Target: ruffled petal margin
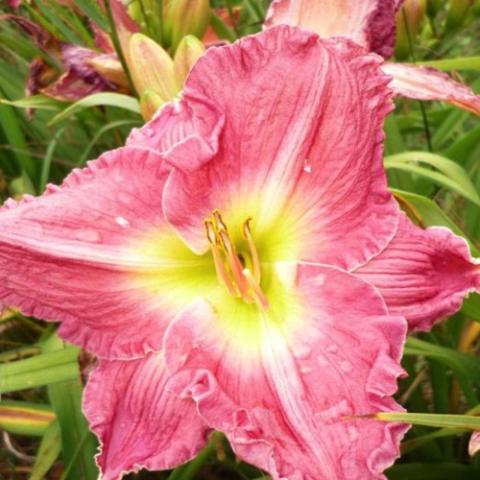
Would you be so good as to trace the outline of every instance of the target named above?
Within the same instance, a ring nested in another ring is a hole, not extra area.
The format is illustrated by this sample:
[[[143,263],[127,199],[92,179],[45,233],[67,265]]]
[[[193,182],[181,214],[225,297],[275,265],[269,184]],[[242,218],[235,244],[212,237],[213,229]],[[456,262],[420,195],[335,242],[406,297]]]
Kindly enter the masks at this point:
[[[469,87],[454,80],[447,74],[432,68],[415,66],[411,64],[393,63],[386,62],[382,67],[382,71],[393,78],[389,86],[396,95],[413,99],[424,100],[436,100],[449,103],[480,116],[480,96],[475,94]]]
[[[424,230],[411,223],[406,216],[402,216],[396,236],[385,250],[371,261],[353,272],[377,288],[385,300],[391,314],[404,316],[408,321],[410,329],[429,330],[435,322],[454,313],[461,307],[463,299],[469,292],[480,291],[480,262],[471,257],[468,246],[464,239],[455,235],[444,227],[432,227]]]
[[[159,154],[143,149],[127,147],[108,152],[82,170],[74,170],[60,187],[51,184],[39,198],[27,197],[19,202],[8,200],[0,212],[0,303],[12,307],[18,307],[24,314],[47,320],[61,321],[60,332],[62,337],[102,357],[115,358],[128,358],[141,356],[149,351],[160,349],[164,330],[179,308],[183,308],[186,298],[183,293],[188,283],[177,274],[167,275],[179,261],[184,268],[189,258],[198,265],[198,260],[176,236],[163,218],[162,191],[169,169]],[[196,282],[197,278],[192,268],[190,282]]]
[[[166,334],[165,351],[167,366],[175,375],[175,390],[183,397],[192,397],[198,404],[199,412],[211,427],[224,432],[239,457],[269,472],[275,480],[330,480],[334,478],[360,479],[364,480],[384,478],[382,473],[399,455],[399,443],[408,426],[397,424],[384,424],[368,418],[354,418],[354,416],[401,409],[391,397],[397,389],[396,378],[403,373],[399,363],[407,326],[404,318],[388,316],[382,298],[369,284],[345,272],[329,267],[309,265],[285,265],[277,267],[277,272],[295,293],[293,301],[280,309],[274,304],[265,314],[257,313],[250,323],[256,322],[260,333],[247,341],[235,325],[235,318],[224,319],[217,316],[217,307],[204,301],[192,305],[177,318]],[[225,321],[233,323],[231,328],[225,328]]]
[[[102,473],[102,480],[119,480],[124,474],[146,468],[150,470],[160,470],[173,468],[193,458],[205,445],[209,429],[198,415],[194,401],[188,398],[179,398],[169,390],[168,375],[164,367],[164,361],[161,354],[155,353],[138,360],[122,361],[114,361],[102,360],[90,376],[85,392],[83,403],[83,409],[92,430],[98,437],[100,442],[100,452],[96,459]]]
[[[289,242],[289,246],[271,256],[277,259],[310,261],[350,268],[363,263],[383,249],[393,236],[398,222],[398,208],[387,189],[382,160],[383,120],[393,107],[387,82],[379,67],[381,61],[376,55],[364,55],[364,50],[347,40],[321,41],[317,35],[282,25],[224,47],[210,49],[195,65],[187,81],[177,115],[205,119],[205,104],[211,105],[225,122],[215,148],[215,155],[208,161],[195,157],[197,149],[180,161],[176,160],[164,192],[165,215],[193,250],[199,253],[205,252],[209,246],[204,230],[204,221],[214,209],[220,210],[227,224],[239,223],[251,216],[255,239],[269,244]],[[173,107],[161,112],[153,122],[134,136],[146,135],[168,123],[173,114]],[[199,133],[207,145],[214,146],[210,136]]]
[[[315,32],[323,38],[340,37],[349,38],[369,50],[377,53],[387,58],[392,55],[395,42],[395,14],[402,1],[395,0],[273,0],[265,20],[265,27],[284,24],[298,27]]]

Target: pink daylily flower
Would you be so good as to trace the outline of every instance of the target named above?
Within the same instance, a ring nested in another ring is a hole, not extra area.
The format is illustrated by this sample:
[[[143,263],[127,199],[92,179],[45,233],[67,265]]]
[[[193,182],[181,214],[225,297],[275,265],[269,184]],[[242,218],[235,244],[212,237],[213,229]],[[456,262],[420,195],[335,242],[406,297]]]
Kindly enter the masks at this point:
[[[238,457],[269,472],[275,480],[380,479],[397,456],[406,425],[380,422],[359,415],[402,409],[393,399],[407,326],[423,328],[459,308],[461,298],[469,291],[480,288],[480,272],[463,240],[444,229],[421,230],[404,217],[388,191],[382,164],[383,119],[393,109],[387,77],[380,71],[380,59],[347,39],[322,40],[315,34],[282,25],[223,47],[209,49],[192,70],[180,101],[165,106],[143,129],[133,131],[126,147],[105,154],[84,169],[74,171],[60,187],[50,186],[42,197],[8,202],[0,213],[0,301],[29,315],[61,322],[59,334],[101,358],[86,387],[84,411],[102,446],[97,460],[105,480],[115,480],[131,470],[172,468],[198,454],[212,428],[225,433]]]
[[[284,24],[301,27],[317,33],[322,37],[327,38],[340,36],[350,38],[370,51],[376,52],[387,59],[393,54],[395,42],[395,15],[404,0],[274,0],[271,4],[264,24],[266,28],[276,25]],[[480,116],[480,98],[468,87],[454,80],[446,74],[432,68],[418,67],[412,64],[394,63],[386,62],[382,67],[385,73],[392,76],[393,80],[390,86],[396,95],[421,100],[437,100],[450,103]]]

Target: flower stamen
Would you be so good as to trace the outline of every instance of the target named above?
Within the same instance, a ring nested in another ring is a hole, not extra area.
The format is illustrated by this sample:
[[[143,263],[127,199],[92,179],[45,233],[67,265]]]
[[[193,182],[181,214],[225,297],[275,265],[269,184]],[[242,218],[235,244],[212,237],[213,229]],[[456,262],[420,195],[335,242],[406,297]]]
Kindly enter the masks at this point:
[[[211,217],[204,220],[206,235],[210,245],[218,279],[220,283],[225,285],[230,295],[240,298],[247,303],[256,303],[259,308],[266,311],[269,307],[268,301],[260,286],[261,272],[261,267],[258,253],[251,233],[250,224],[251,218],[248,218],[243,225],[243,233],[248,245],[253,274],[249,268],[245,268],[245,259],[243,255],[238,253],[229,233],[227,226],[218,210],[214,210]]]
[[[226,286],[228,291],[230,295],[235,296],[240,296],[233,282],[230,278],[225,266],[219,247],[217,243],[216,234],[214,226],[212,222],[208,220],[205,221],[205,226],[208,240],[209,240],[218,280]]]
[[[247,240],[251,255],[253,271],[253,276],[257,284],[260,284],[261,276],[261,271],[260,262],[257,250],[252,236],[250,227],[250,223],[252,220],[251,216],[243,223],[243,233],[246,240]]]
[[[257,282],[249,269],[244,269],[243,272],[244,277],[250,287],[253,294],[253,298],[255,302],[260,309],[264,311],[268,310],[269,306],[268,300]]]

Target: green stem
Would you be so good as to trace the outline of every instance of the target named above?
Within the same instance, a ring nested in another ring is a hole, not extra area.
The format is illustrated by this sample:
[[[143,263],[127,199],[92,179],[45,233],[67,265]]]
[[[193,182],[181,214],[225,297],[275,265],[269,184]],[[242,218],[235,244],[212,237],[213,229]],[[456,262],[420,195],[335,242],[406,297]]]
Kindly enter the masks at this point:
[[[110,28],[110,33],[113,44],[116,52],[118,56],[128,80],[130,88],[133,94],[136,94],[136,90],[133,83],[126,60],[123,51],[122,47],[116,28],[110,3],[110,0],[103,0],[103,2],[107,16],[108,21]]]
[[[423,121],[427,145],[429,152],[433,152],[431,137],[431,133],[428,119],[426,111],[423,103],[420,99],[419,104]],[[408,22],[404,8],[402,8],[402,15],[405,26],[411,59],[415,65],[416,61],[411,34]]]

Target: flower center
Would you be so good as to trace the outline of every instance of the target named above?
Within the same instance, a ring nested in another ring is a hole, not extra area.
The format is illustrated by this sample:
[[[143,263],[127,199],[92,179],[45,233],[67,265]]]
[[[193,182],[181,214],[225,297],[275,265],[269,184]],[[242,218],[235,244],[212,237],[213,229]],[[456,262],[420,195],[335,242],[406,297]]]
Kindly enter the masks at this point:
[[[251,218],[247,218],[243,224],[242,233],[248,246],[246,253],[238,253],[227,227],[219,211],[214,209],[211,217],[205,220],[206,235],[210,245],[219,282],[225,286],[230,295],[240,298],[247,303],[256,303],[260,309],[265,310],[269,309],[269,303],[260,286],[261,278],[261,268],[258,253],[251,232],[250,226]],[[247,260],[251,267],[247,268]]]

